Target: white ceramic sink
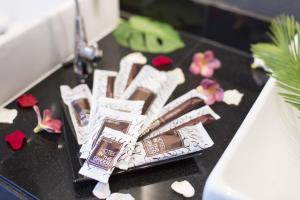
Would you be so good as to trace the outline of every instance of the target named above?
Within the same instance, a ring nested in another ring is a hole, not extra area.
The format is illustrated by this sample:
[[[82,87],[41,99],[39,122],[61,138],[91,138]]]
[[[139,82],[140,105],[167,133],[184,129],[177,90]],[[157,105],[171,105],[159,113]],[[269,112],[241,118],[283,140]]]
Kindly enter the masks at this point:
[[[241,126],[226,150],[210,175],[206,183],[203,196],[203,200],[237,200],[250,199],[265,200],[300,199],[300,117],[300,113],[284,102],[281,97],[277,95],[278,90],[273,79],[270,79],[261,93]]]
[[[74,0],[0,0],[0,18],[8,18],[9,24],[7,31],[0,36],[0,107],[4,105],[24,91],[28,89],[61,66],[61,63],[71,57],[74,51],[74,17],[75,13]],[[98,40],[113,30],[117,25],[119,18],[119,0],[80,0],[81,12],[84,17],[89,42]]]
[[[53,0],[49,1],[43,0],[28,0],[24,1],[20,0],[0,0],[0,15],[8,17],[12,23],[12,25],[18,24],[22,26],[26,25],[23,23],[29,23],[37,19],[38,15],[40,17],[48,14],[55,9],[61,6],[70,0]]]

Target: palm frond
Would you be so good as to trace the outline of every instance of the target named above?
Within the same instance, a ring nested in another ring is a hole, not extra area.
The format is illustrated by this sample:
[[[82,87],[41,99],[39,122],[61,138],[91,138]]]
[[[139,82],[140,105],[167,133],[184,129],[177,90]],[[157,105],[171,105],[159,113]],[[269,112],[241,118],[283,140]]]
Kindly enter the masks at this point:
[[[277,80],[277,85],[285,91],[279,93],[285,100],[287,102],[294,106],[296,109],[300,110],[300,53],[299,49],[300,25],[293,17],[284,15],[276,18],[271,22],[269,35],[272,40],[272,43],[261,43],[252,45],[251,48],[252,53],[257,57],[263,60],[268,68],[270,69],[270,75]]]

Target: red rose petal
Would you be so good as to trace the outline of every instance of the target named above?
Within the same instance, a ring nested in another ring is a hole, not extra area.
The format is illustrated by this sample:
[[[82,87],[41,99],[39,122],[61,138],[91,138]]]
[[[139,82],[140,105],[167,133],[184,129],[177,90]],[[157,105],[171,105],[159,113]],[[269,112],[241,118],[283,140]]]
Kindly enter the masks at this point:
[[[19,150],[23,147],[25,138],[26,138],[26,136],[22,131],[18,130],[15,131],[5,136],[5,140],[10,146],[12,150],[17,151],[15,150]]]
[[[152,65],[156,68],[160,69],[168,67],[171,65],[172,65],[173,61],[172,59],[166,56],[158,56],[152,59]]]
[[[24,94],[17,99],[17,101],[20,107],[25,108],[32,107],[32,106],[37,104],[38,102],[36,98],[36,97],[29,93],[25,94]]]

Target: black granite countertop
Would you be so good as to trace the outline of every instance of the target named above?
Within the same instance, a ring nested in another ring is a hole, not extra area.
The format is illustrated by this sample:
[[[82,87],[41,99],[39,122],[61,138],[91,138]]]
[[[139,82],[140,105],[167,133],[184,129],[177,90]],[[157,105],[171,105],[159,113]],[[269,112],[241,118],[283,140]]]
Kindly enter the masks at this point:
[[[194,76],[189,73],[188,68],[194,52],[208,50],[213,50],[215,54],[222,62],[222,68],[216,71],[215,76],[225,90],[230,89],[236,89],[245,94],[239,106],[229,106],[223,103],[219,103],[212,106],[215,111],[223,118],[207,126],[208,131],[215,144],[201,155],[190,159],[125,174],[112,176],[110,183],[112,192],[120,192],[129,193],[137,199],[150,200],[168,200],[185,199],[171,190],[170,186],[173,181],[186,179],[195,187],[196,195],[192,199],[200,199],[206,179],[236,132],[267,80],[266,76],[259,71],[250,70],[251,56],[235,49],[201,38],[200,39],[182,32],[186,47],[167,55],[174,59],[174,67],[181,67],[186,74],[186,82],[177,88],[172,97],[176,97],[197,86],[201,80],[201,76]],[[73,186],[69,162],[66,151],[63,135],[55,135],[43,132],[37,135],[32,131],[36,124],[36,117],[33,109],[21,109],[14,100],[6,108],[17,108],[19,114],[12,125],[0,125],[0,173],[35,195],[42,199],[95,199],[87,188],[80,187],[75,190]],[[54,111],[55,116],[62,117],[59,86],[65,84],[76,86],[76,79],[73,73],[72,65],[66,65],[51,75],[28,91],[37,97],[41,109],[49,108]],[[104,69],[117,70],[120,59],[131,51],[118,45],[110,34],[99,42],[100,48],[104,50],[104,57],[100,64],[99,68]],[[3,139],[5,135],[15,130],[19,129],[27,134],[27,143],[21,151],[14,152],[8,146]],[[149,62],[156,54],[146,54]]]

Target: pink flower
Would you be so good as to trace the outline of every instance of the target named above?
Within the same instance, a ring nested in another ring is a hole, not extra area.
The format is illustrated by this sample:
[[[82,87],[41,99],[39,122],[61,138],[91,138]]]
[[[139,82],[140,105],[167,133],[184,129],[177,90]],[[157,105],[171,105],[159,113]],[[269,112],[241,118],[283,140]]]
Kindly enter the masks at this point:
[[[61,133],[62,122],[60,120],[52,118],[52,112],[48,109],[44,110],[43,113],[43,120],[41,117],[40,111],[39,107],[35,105],[34,107],[33,105],[34,110],[36,113],[38,121],[38,125],[35,127],[33,131],[36,133],[41,132],[39,131],[44,130],[51,133],[57,133],[55,134]]]
[[[209,77],[213,76],[215,70],[221,67],[221,63],[218,59],[214,57],[214,55],[212,51],[206,51],[203,53],[199,52],[194,54],[193,58],[193,62],[191,63],[190,68],[191,73],[196,74],[194,75],[200,74],[205,77]]]
[[[224,95],[224,91],[216,81],[209,79],[203,79],[200,84],[197,88],[198,91],[206,96],[207,96],[208,99],[204,102],[208,105],[211,105],[215,103],[216,102],[221,102],[223,99]]]

